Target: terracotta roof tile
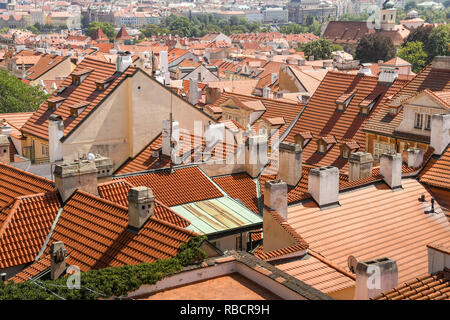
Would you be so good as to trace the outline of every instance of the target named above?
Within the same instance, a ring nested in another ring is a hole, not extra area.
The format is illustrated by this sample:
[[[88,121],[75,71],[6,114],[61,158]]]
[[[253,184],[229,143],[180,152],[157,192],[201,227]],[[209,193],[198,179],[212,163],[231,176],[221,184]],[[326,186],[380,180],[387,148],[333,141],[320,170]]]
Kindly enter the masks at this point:
[[[42,56],[41,57],[34,66],[33,66],[26,71],[26,79],[31,80],[35,80],[42,76],[43,75],[63,61],[69,58],[68,56],[51,55],[47,54]]]
[[[423,170],[420,174],[420,181],[434,187],[444,188],[445,189],[450,190],[450,148],[449,146],[442,156],[438,159],[433,159],[429,161]]]
[[[47,270],[51,267],[50,255],[42,255],[39,259],[39,260],[34,263],[33,263],[28,267],[24,269],[13,277],[14,278],[11,278],[15,283],[19,283],[27,281],[34,278],[35,277]]]

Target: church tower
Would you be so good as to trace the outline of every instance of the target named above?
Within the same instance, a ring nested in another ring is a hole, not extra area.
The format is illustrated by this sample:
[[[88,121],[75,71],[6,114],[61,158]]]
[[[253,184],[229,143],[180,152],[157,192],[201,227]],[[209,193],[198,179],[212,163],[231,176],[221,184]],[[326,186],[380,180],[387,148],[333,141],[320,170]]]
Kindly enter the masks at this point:
[[[386,0],[383,4],[382,9],[380,13],[381,23],[381,30],[386,31],[394,30],[394,29],[396,22],[396,10],[394,1],[390,0]]]

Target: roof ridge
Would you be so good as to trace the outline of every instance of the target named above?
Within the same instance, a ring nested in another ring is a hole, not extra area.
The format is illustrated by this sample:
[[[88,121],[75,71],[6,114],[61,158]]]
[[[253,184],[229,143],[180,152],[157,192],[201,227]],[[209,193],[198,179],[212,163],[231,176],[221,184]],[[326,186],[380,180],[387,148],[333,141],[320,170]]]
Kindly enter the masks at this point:
[[[87,192],[83,190],[77,190],[74,194],[73,196],[76,196],[77,194],[81,194],[85,196],[89,197],[94,200],[97,200],[106,204],[114,206],[120,209],[125,210],[128,212],[128,208],[112,201],[102,198],[91,193]],[[70,200],[71,200],[74,198],[72,197]],[[69,200],[66,204],[69,202],[70,202]]]
[[[18,208],[21,201],[21,200],[15,198],[15,200],[11,202],[10,206],[11,204],[10,210],[7,217],[6,218],[0,228],[0,239],[2,239],[5,231],[9,225],[15,214],[17,209]]]
[[[330,267],[341,273],[346,276],[354,280],[356,280],[356,276],[342,268],[338,265],[329,260],[321,255],[322,254],[317,253],[311,249],[309,249],[308,252],[310,255],[324,263]]]

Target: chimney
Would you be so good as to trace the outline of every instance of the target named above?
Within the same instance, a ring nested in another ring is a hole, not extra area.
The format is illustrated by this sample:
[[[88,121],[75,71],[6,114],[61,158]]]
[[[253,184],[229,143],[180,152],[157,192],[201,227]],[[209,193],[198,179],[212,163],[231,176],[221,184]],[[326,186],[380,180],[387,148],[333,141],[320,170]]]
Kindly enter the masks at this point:
[[[432,62],[432,69],[449,70],[450,70],[450,56],[435,56]]]
[[[279,169],[278,178],[284,181],[291,186],[296,186],[301,178],[302,176],[302,147],[298,144],[283,142],[279,143]]]
[[[262,97],[265,98],[269,98],[270,96],[270,88],[268,87],[263,87],[262,92]]]
[[[422,149],[418,148],[410,148],[412,149],[407,149],[403,151],[404,155],[404,161],[408,163],[407,164],[408,167],[417,168],[421,166],[424,158],[424,152]]]
[[[386,257],[357,263],[356,268],[355,300],[367,300],[392,289],[398,285],[398,270],[396,261]]]
[[[97,185],[97,169],[94,162],[95,161],[84,160],[80,161],[76,161],[69,163],[59,164],[55,165],[54,174],[55,184],[64,203],[77,189],[85,191],[98,196]]]
[[[245,163],[246,163],[247,173],[253,178],[257,177],[262,171],[265,166],[268,162],[268,141],[266,135],[254,135],[248,137],[246,148]]]
[[[402,156],[398,153],[392,153],[394,154],[385,153],[380,156],[380,173],[383,177],[384,180],[389,186],[392,190],[400,189],[402,186],[401,180],[402,178]]]
[[[155,198],[151,189],[147,187],[143,186],[138,186],[130,189],[127,197],[128,203],[128,213],[129,217],[128,230],[137,233],[150,217],[154,215],[154,202]]]
[[[5,121],[0,127],[0,135],[4,135],[8,137],[10,136],[12,129]]]
[[[116,71],[121,73],[125,72],[127,68],[133,63],[131,55],[128,51],[126,52],[118,52],[117,56],[116,65]]]
[[[288,190],[287,185],[283,180],[277,179],[279,180],[274,180],[266,181],[264,187],[265,187],[264,192],[264,206],[271,210],[278,212],[287,222],[287,207],[288,203],[287,192]]]
[[[207,87],[205,91],[206,91],[206,104],[212,104],[220,97],[222,92],[220,88],[215,88]]]
[[[278,78],[278,74],[276,73],[271,73],[271,84],[273,84]]]
[[[113,163],[111,159],[109,158],[98,155],[94,158],[94,162],[97,170],[97,183],[101,183],[108,182],[112,180],[113,170]]]
[[[171,157],[172,155],[172,149],[176,148],[179,141],[180,134],[179,127],[179,123],[175,121],[172,122],[172,136],[170,139],[170,120],[163,120],[162,129],[162,154]]]
[[[349,181],[352,181],[372,176],[373,158],[371,153],[365,152],[356,152],[350,154],[349,160]]]
[[[371,76],[372,74],[370,67],[372,65],[369,63],[363,63],[362,62],[361,67],[358,71],[358,74],[363,75]]]
[[[303,66],[305,63],[305,59],[301,58],[299,58],[298,61],[298,66]]]
[[[160,59],[159,64],[159,68],[162,75],[164,76],[164,74],[168,72],[168,52],[166,51],[160,51],[159,56]]]
[[[197,103],[199,99],[198,83],[197,81],[193,79],[189,79],[189,84],[188,101],[193,105],[197,104]]]
[[[63,160],[62,149],[62,144],[61,139],[64,135],[64,125],[61,116],[52,114],[49,118],[48,124],[49,144],[49,157],[50,163],[55,163],[55,162]]]
[[[434,154],[439,155],[443,154],[447,147],[450,142],[450,114],[433,114],[431,121],[431,127],[430,146],[434,148]]]
[[[50,250],[51,267],[50,274],[51,279],[54,280],[58,278],[65,272],[66,268],[66,258],[67,250],[66,250],[63,242],[62,241],[58,241],[53,243],[52,244]]]
[[[433,274],[444,270],[445,268],[450,269],[450,247],[439,244],[434,245],[427,245],[428,257],[428,273]]]
[[[398,72],[397,72],[396,68],[390,67],[380,67],[380,72],[378,78],[378,82],[381,83],[388,84],[392,84],[398,76]]]
[[[320,208],[324,208],[340,204],[338,203],[339,188],[339,169],[335,167],[329,166],[325,167],[315,168],[310,170],[308,181],[308,191],[311,195]]]
[[[3,135],[0,135],[0,163],[7,164],[9,165],[10,163],[10,145],[9,138],[5,135],[1,134]]]

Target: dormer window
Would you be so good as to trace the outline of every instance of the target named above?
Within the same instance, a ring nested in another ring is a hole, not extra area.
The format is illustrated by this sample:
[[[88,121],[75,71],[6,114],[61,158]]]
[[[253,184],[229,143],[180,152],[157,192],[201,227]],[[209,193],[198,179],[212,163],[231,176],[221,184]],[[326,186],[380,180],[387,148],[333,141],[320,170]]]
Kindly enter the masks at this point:
[[[381,94],[375,95],[371,94],[365,98],[359,105],[360,109],[360,114],[364,115],[368,115],[371,111],[375,104],[377,103],[381,96]]]
[[[355,141],[353,140],[349,140],[351,141],[346,141],[346,142],[340,145],[340,156],[345,159],[348,159],[351,153],[355,152],[360,148],[359,144]]]
[[[97,81],[96,82],[96,90],[99,91],[103,91],[117,78],[113,76],[106,79]]]
[[[294,140],[295,138],[295,143],[300,145],[303,148],[305,148],[307,144],[311,141],[313,137],[312,133],[308,131],[309,132],[302,132],[298,134],[295,135]]]
[[[325,153],[329,151],[337,141],[336,140],[334,136],[325,136],[327,137],[322,137],[317,140],[317,152],[321,153]]]
[[[72,85],[76,85],[74,86],[80,85],[89,74],[92,70],[90,69],[82,69],[80,70],[76,70],[71,74],[72,80]]]
[[[48,106],[48,110],[52,110],[53,111],[57,109],[65,100],[65,98],[58,96],[54,96],[56,97],[52,97],[47,100]]]
[[[352,100],[356,93],[356,89],[354,89],[351,91],[343,94],[335,101],[336,105],[336,111],[340,111],[343,112],[345,111]]]
[[[76,117],[77,117],[88,107],[90,103],[85,101],[74,104],[70,108],[71,116]]]

